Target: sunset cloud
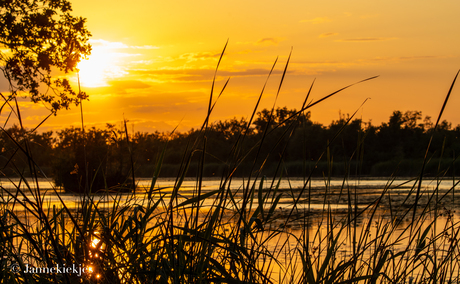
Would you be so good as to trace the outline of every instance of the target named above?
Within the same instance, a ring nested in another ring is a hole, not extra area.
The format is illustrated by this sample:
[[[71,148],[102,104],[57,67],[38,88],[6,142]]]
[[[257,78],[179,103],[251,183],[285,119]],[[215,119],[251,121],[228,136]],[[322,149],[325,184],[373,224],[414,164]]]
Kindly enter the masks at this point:
[[[216,69],[203,69],[199,68],[191,69],[181,69],[173,68],[169,69],[163,68],[162,69],[150,70],[133,70],[131,73],[134,75],[138,75],[144,77],[145,79],[150,78],[155,78],[157,82],[161,81],[168,82],[175,81],[188,82],[192,82],[211,81],[213,78]],[[250,69],[230,70],[219,70],[217,73],[218,79],[224,77],[240,77],[263,76],[267,76],[271,70],[267,68],[248,68]],[[282,70],[274,70],[271,74],[282,74]],[[292,73],[294,70],[288,70],[287,73]]]
[[[257,43],[258,44],[266,44],[277,45],[281,40],[282,42],[282,39],[276,38],[264,38],[260,39]]]
[[[319,38],[323,38],[333,36],[338,35],[338,33],[334,33],[330,32],[332,33],[324,33],[320,35],[319,34]]]
[[[187,53],[180,55],[178,59],[185,60],[188,62],[192,62],[202,60],[217,59],[220,57],[221,53],[204,52],[201,52],[197,53]]]
[[[101,39],[90,39],[89,42],[94,46],[101,47],[109,49],[159,49],[159,47],[157,46],[149,45],[145,45],[139,46],[131,45],[131,46],[121,42],[113,42]]]
[[[318,17],[311,19],[301,20],[300,23],[306,23],[317,24],[321,24],[329,22],[331,22],[331,19],[327,17]]]
[[[150,45],[143,45],[141,46],[128,46],[128,48],[139,49],[158,49],[161,47]]]
[[[434,59],[445,58],[441,56],[423,55],[421,56],[410,56],[390,57],[375,57],[371,59],[370,59],[366,61],[385,62],[397,62],[406,61],[419,60]]]
[[[380,64],[380,62],[396,62],[412,60],[420,60],[440,58],[439,56],[432,56],[429,55],[425,56],[413,56],[391,57],[378,57],[358,59],[350,61],[336,61],[332,60],[318,61],[298,61],[290,63],[295,66],[308,66],[309,68],[313,68],[330,67],[328,68],[339,67],[344,68],[352,66],[367,65],[371,65]],[[326,69],[320,69],[324,71]]]
[[[422,59],[426,59],[441,58],[438,56],[406,56],[402,57],[399,57],[400,60],[413,60]]]
[[[110,86],[115,87],[115,88],[120,90],[137,89],[143,89],[148,88],[151,86],[150,85],[142,81],[138,80],[113,80],[108,82]]]
[[[358,38],[340,39],[335,41],[340,42],[365,42],[380,41],[384,41],[396,39],[394,38],[376,37],[363,37],[362,38]]]

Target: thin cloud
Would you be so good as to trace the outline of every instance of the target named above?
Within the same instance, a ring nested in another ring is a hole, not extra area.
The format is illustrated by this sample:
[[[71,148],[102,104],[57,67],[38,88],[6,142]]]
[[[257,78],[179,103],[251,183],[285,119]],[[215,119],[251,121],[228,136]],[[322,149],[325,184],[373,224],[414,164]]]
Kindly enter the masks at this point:
[[[329,68],[334,67],[342,67],[340,68],[352,66],[363,65],[374,64],[382,62],[395,62],[411,60],[421,60],[439,58],[443,58],[440,56],[435,56],[427,55],[425,56],[413,56],[391,57],[377,57],[365,59],[359,59],[352,61],[331,61],[333,60],[327,61],[297,61],[292,63],[292,65],[296,65],[302,66],[302,65],[315,68],[318,67],[325,67]]]
[[[256,41],[237,42],[235,43],[238,45],[250,45],[254,46],[263,45],[276,45],[286,39],[283,38],[268,37],[266,38],[262,38]],[[251,51],[246,50],[245,53],[254,52],[261,52],[258,50],[249,50]]]
[[[412,56],[392,57],[376,57],[372,59],[368,60],[370,61],[374,61],[383,62],[387,61],[388,62],[395,62],[413,60],[423,60],[428,59],[443,58],[445,57],[440,56],[424,55],[426,56],[421,55],[423,56]]]
[[[331,19],[327,17],[317,17],[313,19],[301,20],[300,23],[306,23],[317,24],[321,24],[329,22],[331,22]]]
[[[151,86],[150,85],[145,83],[145,82],[138,80],[112,80],[108,82],[111,86],[116,88],[119,89],[127,90],[128,89],[143,89],[148,88]]]
[[[439,56],[407,56],[405,57],[399,57],[400,60],[409,60],[426,59],[439,58]]]
[[[102,48],[113,49],[158,49],[161,47],[150,45],[134,46],[126,45],[125,43],[119,42],[111,42],[106,40],[100,39],[90,39],[89,41],[93,46],[97,46]]]
[[[192,68],[194,69],[177,69],[179,68],[164,68],[152,70],[133,70],[129,73],[134,76],[139,76],[148,81],[157,83],[174,82],[204,82],[211,81],[214,75],[215,69],[210,68],[204,69]],[[218,76],[217,80],[223,80],[229,77],[242,77],[265,76],[269,75],[270,69],[264,68],[253,68],[251,69],[229,70],[219,70],[217,74]],[[281,74],[283,70],[274,70],[271,74]],[[292,73],[294,71],[287,71],[288,73]]]
[[[319,38],[323,38],[333,36],[338,35],[338,33],[334,33],[330,32],[332,33],[324,33],[320,35],[319,34]]]
[[[340,42],[364,42],[381,41],[385,41],[394,39],[396,38],[392,38],[376,37],[365,37],[361,38],[357,38],[341,39],[335,41]]]
[[[277,45],[280,41],[281,43],[282,39],[276,38],[263,38],[258,41],[257,42],[258,45],[262,44],[266,44]]]
[[[149,75],[180,75],[210,77],[210,78],[214,75],[215,69],[184,69],[170,68],[172,69],[160,68],[162,69],[148,70],[133,70],[130,74]],[[270,71],[270,69],[264,68],[251,68],[253,69],[233,70],[219,70],[217,74],[220,76],[252,76],[267,75]],[[271,74],[281,74],[283,70],[274,70]]]
[[[220,57],[221,53],[201,52],[197,53],[187,53],[180,55],[178,59],[187,60],[187,62],[192,62],[200,60],[218,59]]]
[[[108,80],[104,86],[100,86],[94,87],[96,89],[91,92],[91,97],[99,97],[104,96],[109,97],[113,97],[121,95],[126,96],[132,93],[137,93],[143,90],[147,90],[152,86],[142,79],[136,80],[125,80],[121,79],[116,79]]]
[[[161,47],[150,45],[144,45],[142,46],[129,46],[129,48],[138,49],[158,49]]]
[[[260,53],[261,51],[262,50],[257,50],[245,49],[247,50],[243,50],[236,53],[239,54],[245,54],[256,53]]]
[[[332,61],[328,60],[330,61],[298,61],[291,63],[294,64],[298,64],[315,65],[334,65],[345,64],[345,62],[336,61]]]
[[[90,39],[89,42],[91,45],[96,46],[101,48],[114,49],[122,49],[127,48],[129,47],[125,44],[120,42],[111,42],[106,40],[100,39]]]

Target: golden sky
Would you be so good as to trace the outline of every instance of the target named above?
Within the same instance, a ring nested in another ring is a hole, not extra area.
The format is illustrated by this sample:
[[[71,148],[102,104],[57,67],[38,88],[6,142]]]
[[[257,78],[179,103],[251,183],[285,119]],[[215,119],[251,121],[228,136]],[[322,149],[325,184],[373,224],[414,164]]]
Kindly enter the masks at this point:
[[[107,123],[119,124],[125,117],[135,131],[170,131],[178,125],[181,132],[200,125],[205,117],[214,71],[221,52],[228,38],[228,46],[219,69],[215,94],[219,92],[228,77],[230,82],[217,104],[210,121],[250,116],[273,62],[279,57],[262,101],[262,107],[272,107],[281,76],[292,46],[293,51],[284,84],[276,104],[299,109],[312,82],[316,78],[311,98],[318,99],[349,84],[379,74],[379,78],[354,86],[311,109],[313,120],[327,125],[341,114],[354,113],[366,98],[370,98],[358,112],[358,117],[377,125],[387,120],[394,110],[418,110],[435,120],[455,74],[460,67],[460,39],[458,32],[460,25],[460,1],[447,0],[431,1],[361,1],[305,1],[159,1],[137,0],[126,1],[90,0],[73,1],[74,14],[88,18],[88,28],[92,33],[93,53],[89,60],[80,64],[82,88],[90,95],[90,101],[83,104],[85,124],[89,126],[103,127]],[[57,116],[49,119],[40,129],[47,130],[81,124],[79,110],[76,106],[70,111],[60,111]],[[24,121],[28,127],[34,127],[48,113],[44,107],[30,103],[23,103]],[[443,117],[456,125],[460,123],[460,87],[456,87]]]

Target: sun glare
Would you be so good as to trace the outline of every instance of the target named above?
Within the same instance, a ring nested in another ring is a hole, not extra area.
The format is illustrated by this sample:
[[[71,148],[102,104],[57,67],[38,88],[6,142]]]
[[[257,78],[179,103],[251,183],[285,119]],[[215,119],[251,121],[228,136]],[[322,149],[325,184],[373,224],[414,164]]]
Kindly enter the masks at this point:
[[[117,53],[113,52],[109,49],[101,48],[93,48],[92,54],[89,58],[78,63],[79,75],[80,84],[85,87],[101,87],[108,86],[108,81],[112,79],[124,76],[127,72],[122,69],[120,59],[121,55]]]
[[[91,242],[91,246],[94,248],[96,248],[98,243],[100,242],[100,240],[96,238],[94,238]]]

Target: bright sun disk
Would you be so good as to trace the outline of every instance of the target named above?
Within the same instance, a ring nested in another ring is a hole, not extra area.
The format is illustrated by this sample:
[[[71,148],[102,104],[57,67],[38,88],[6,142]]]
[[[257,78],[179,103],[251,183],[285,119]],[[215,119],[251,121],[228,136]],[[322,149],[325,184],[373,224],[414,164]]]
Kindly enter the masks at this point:
[[[101,87],[108,86],[108,81],[116,78],[121,77],[127,74],[119,65],[120,55],[109,50],[103,49],[93,49],[91,56],[88,59],[80,61],[77,66],[79,70],[79,78],[81,86],[88,87]]]

